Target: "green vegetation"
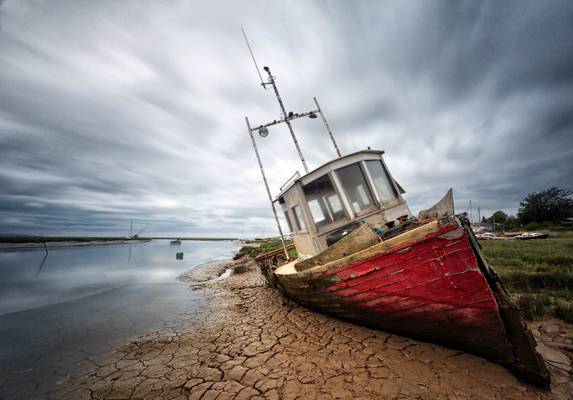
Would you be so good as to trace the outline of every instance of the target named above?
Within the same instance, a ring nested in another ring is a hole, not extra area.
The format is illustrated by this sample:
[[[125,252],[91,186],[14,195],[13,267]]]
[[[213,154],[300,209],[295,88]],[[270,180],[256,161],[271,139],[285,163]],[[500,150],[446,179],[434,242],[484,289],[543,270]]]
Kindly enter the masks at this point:
[[[483,217],[481,222],[486,222],[494,225],[496,232],[502,231],[519,229],[520,226],[519,221],[516,216],[506,214],[503,210],[499,210],[495,212],[488,218]]]
[[[555,293],[566,291],[573,295],[573,240],[568,238],[521,241],[493,241],[481,242],[485,255],[509,288],[515,291],[526,292],[548,290]]]
[[[521,201],[518,213],[518,217],[521,223],[526,225],[532,222],[539,223],[550,222],[554,224],[558,224],[567,219],[573,217],[573,194],[571,191],[562,189],[556,187],[552,187],[543,191],[529,194]]]
[[[259,239],[252,241],[247,242],[247,245],[242,247],[239,251],[240,256],[249,256],[254,257],[258,255],[278,249],[282,248],[282,244],[280,238],[271,238],[267,239]],[[297,257],[296,249],[289,249],[289,256],[293,259]],[[293,241],[289,240],[286,243],[288,247]]]
[[[569,323],[573,324],[573,306],[572,304],[562,303],[558,303],[556,307],[555,308],[555,313],[557,317]]]
[[[480,243],[487,258],[510,292],[519,295],[519,303],[526,317],[533,319],[541,317],[547,314],[553,314],[573,324],[573,236],[560,234],[559,238],[553,239],[520,241],[516,240],[508,241],[485,241]]]
[[[525,225],[524,229],[528,231],[536,231],[540,230],[549,231],[573,231],[573,225],[556,225],[550,222],[541,222],[543,223],[535,222],[531,222]]]
[[[525,318],[532,320],[541,318],[546,315],[552,306],[552,302],[551,297],[545,294],[536,296],[529,294],[524,294],[519,297],[518,302],[519,305]]]
[[[504,211],[500,210],[499,210],[495,212],[494,212],[491,217],[487,219],[487,222],[494,222],[494,221],[501,224],[505,223],[506,221],[509,217]]]
[[[547,315],[553,315],[569,323],[573,323],[573,305],[572,303],[544,293],[545,294],[521,294],[518,299],[518,303],[525,317],[533,320],[541,318]]]

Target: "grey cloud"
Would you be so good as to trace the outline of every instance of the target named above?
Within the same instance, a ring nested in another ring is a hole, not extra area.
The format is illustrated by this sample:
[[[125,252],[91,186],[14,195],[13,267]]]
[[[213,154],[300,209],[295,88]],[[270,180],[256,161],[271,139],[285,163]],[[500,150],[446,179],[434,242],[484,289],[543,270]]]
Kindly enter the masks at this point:
[[[345,153],[370,146],[384,149],[390,169],[407,192],[407,200],[414,211],[430,206],[452,185],[459,209],[467,208],[470,199],[484,214],[500,208],[513,213],[525,193],[556,185],[573,189],[573,51],[573,7],[570,2],[505,1],[364,2],[326,1],[278,3],[257,2],[205,3],[192,1],[168,2],[106,2],[64,1],[57,4],[8,0],[0,3],[0,232],[29,233],[124,234],[133,218],[151,234],[252,235],[275,232],[271,215],[244,123],[247,114],[254,125],[280,117],[272,92],[262,90],[239,31],[245,25],[260,65],[271,65],[288,109],[301,112],[313,108],[312,96],[317,96]],[[275,127],[268,138],[257,140],[274,192],[300,165],[285,127]],[[296,121],[295,128],[311,168],[328,160],[335,155],[319,121]]]

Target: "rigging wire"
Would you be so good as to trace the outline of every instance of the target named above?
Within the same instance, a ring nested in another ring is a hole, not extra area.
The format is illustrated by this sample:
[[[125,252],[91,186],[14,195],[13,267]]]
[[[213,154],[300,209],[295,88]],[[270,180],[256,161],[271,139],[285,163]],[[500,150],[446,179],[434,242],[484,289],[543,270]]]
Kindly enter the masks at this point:
[[[261,85],[265,88],[266,91],[266,86],[261,74],[257,63],[250,45],[246,35],[246,33],[243,27],[241,27],[241,30],[243,34],[246,43],[251,56],[255,66],[258,74],[261,81]]]

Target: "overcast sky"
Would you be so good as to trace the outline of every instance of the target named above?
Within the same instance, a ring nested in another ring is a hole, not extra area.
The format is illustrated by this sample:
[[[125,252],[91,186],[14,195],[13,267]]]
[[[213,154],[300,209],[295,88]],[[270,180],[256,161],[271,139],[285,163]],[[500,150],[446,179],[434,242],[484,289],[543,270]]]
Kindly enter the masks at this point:
[[[514,213],[525,194],[554,186],[573,189],[573,1],[560,1],[279,1],[56,1],[0,0],[0,233],[69,234],[128,234],[131,220],[148,235],[238,236],[274,234],[273,219],[243,119],[247,115],[255,125],[279,118],[280,111],[272,93],[261,88],[239,28],[246,28],[259,65],[270,65],[288,110],[303,112],[313,108],[312,96],[317,96],[344,154],[369,147],[386,150],[385,158],[414,212],[432,205],[452,186],[458,211],[467,210],[469,200],[486,215],[499,208]],[[258,141],[273,193],[301,166],[285,126],[278,126]],[[295,121],[294,126],[311,169],[327,161],[335,154],[321,123],[319,119]]]

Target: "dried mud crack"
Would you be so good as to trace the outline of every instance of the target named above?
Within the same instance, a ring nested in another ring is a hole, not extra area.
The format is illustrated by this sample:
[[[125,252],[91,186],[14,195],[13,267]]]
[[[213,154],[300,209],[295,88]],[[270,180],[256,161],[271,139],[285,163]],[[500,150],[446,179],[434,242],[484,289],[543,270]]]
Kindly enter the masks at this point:
[[[559,368],[550,367],[555,383],[551,391],[544,391],[524,384],[502,367],[466,353],[350,324],[315,313],[286,300],[266,285],[252,260],[243,260],[232,264],[209,267],[217,270],[200,273],[205,277],[232,267],[238,271],[226,279],[202,285],[209,306],[182,317],[180,321],[158,332],[148,334],[115,350],[104,359],[94,360],[95,367],[89,374],[75,377],[63,387],[49,395],[49,399],[317,399],[545,399],[568,398],[573,392],[573,386],[566,362]],[[544,325],[538,322],[533,331],[542,336]],[[555,337],[559,332],[560,326],[551,328]],[[187,274],[184,279],[193,281],[193,274]]]

